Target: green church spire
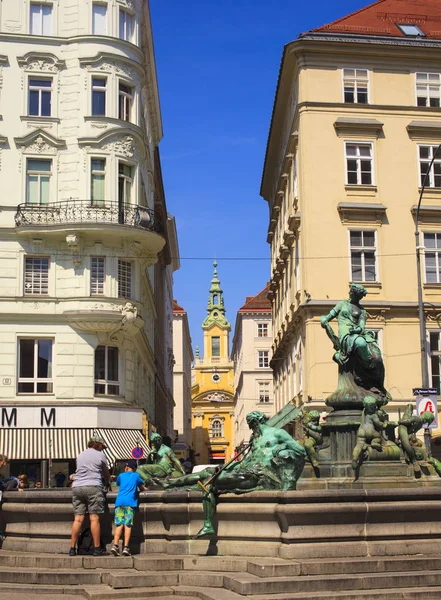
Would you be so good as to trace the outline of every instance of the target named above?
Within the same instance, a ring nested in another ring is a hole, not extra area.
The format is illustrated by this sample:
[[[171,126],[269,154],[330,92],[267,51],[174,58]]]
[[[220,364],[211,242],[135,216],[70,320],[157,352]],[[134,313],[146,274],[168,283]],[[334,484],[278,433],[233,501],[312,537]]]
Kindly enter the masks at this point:
[[[209,292],[207,311],[208,315],[202,325],[202,329],[207,329],[214,324],[216,324],[224,328],[231,328],[230,324],[225,316],[225,310],[223,296],[223,292],[220,286],[217,269],[218,264],[215,259],[213,263],[214,271]]]

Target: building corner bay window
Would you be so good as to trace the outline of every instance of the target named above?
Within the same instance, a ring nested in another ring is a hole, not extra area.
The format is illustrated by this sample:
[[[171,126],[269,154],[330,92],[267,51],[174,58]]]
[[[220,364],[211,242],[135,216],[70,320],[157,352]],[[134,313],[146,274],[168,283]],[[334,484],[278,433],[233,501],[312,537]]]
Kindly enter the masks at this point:
[[[107,79],[104,77],[92,77],[92,116],[106,116],[106,93]]]
[[[26,204],[47,204],[50,199],[50,181],[52,164],[52,160],[30,159],[28,157],[26,164]]]
[[[211,341],[212,357],[220,357],[220,336],[212,336]]]
[[[130,42],[132,39],[134,28],[134,16],[124,9],[120,8],[119,13],[119,38]]]
[[[105,273],[105,257],[91,257],[90,272],[90,295],[104,295]]]
[[[97,206],[103,206],[105,199],[105,183],[106,159],[94,158],[91,161],[91,201],[92,205]]]
[[[30,33],[33,35],[52,35],[52,3],[37,3],[31,2],[30,7]]]
[[[373,185],[372,145],[368,143],[363,144],[345,143],[347,175],[347,185]]]
[[[120,395],[119,372],[119,353],[118,348],[110,346],[98,346],[95,351],[95,395]]]
[[[127,205],[131,204],[132,188],[133,181],[132,176],[132,167],[124,163],[120,162],[118,168],[118,200],[120,209]]]
[[[132,298],[132,262],[123,260],[118,260],[118,297],[123,298]]]
[[[52,79],[48,78],[30,77],[28,81],[28,90],[29,94],[28,113],[29,116],[36,116],[51,117],[52,84]]]
[[[29,339],[25,338],[19,340],[18,357],[19,363],[18,386],[17,392],[20,394],[44,394],[53,393],[52,370],[52,359],[53,339]]]
[[[376,236],[375,231],[350,231],[350,244],[351,266],[351,282],[377,282],[376,263]]]
[[[133,100],[133,89],[129,86],[121,82],[119,84],[119,101],[118,118],[127,122],[131,121],[131,111]]]
[[[102,3],[94,2],[92,5],[92,33],[95,35],[106,35],[107,31],[107,5]]]

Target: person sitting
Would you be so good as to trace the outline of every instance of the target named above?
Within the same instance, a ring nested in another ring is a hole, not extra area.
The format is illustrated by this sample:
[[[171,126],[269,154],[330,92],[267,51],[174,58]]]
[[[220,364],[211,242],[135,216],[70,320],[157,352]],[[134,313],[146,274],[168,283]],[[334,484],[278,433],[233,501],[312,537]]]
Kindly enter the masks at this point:
[[[18,491],[24,491],[25,489],[29,489],[30,486],[28,478],[26,474],[22,474],[18,476],[19,484]]]
[[[6,477],[2,478],[1,471],[6,467],[8,460],[6,456],[0,453],[0,492],[17,490],[19,486],[19,481],[17,477],[11,476]]]

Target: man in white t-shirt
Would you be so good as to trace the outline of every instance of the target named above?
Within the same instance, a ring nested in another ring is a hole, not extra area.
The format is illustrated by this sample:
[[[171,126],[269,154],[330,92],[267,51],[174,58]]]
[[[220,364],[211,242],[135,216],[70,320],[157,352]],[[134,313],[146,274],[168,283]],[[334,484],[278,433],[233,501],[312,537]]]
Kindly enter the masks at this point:
[[[88,443],[88,448],[77,457],[77,468],[72,486],[72,501],[74,516],[74,521],[72,526],[71,545],[69,556],[75,556],[77,540],[84,522],[86,512],[89,512],[90,528],[94,544],[93,556],[107,555],[106,550],[100,547],[100,514],[104,513],[105,507],[105,500],[103,488],[103,484],[109,484],[110,476],[107,459],[103,452],[106,447],[103,439],[98,436],[93,436]]]

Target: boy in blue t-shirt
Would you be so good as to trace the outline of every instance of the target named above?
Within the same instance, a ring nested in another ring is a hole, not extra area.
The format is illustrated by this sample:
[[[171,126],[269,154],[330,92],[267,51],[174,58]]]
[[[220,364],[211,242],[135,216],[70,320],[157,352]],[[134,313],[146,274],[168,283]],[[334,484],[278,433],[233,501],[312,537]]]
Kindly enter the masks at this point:
[[[129,546],[134,516],[134,510],[138,504],[138,487],[142,492],[148,489],[143,485],[143,481],[136,471],[137,465],[136,460],[129,460],[125,466],[125,471],[119,475],[116,482],[119,487],[119,491],[115,503],[115,515],[114,519],[115,523],[114,542],[110,552],[117,557],[120,553],[119,548],[119,541],[124,528],[124,545],[122,553],[125,556],[131,556]]]

